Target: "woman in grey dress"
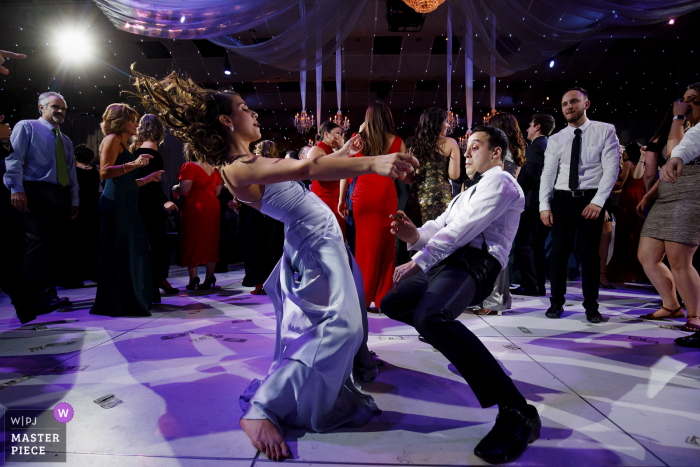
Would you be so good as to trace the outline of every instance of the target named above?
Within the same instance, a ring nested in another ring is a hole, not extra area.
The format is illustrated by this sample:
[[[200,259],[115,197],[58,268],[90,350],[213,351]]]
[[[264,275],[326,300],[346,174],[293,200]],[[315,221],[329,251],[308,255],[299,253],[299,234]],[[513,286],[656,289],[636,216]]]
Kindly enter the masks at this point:
[[[292,180],[310,179],[335,180],[373,173],[403,179],[419,162],[405,153],[367,158],[348,158],[359,151],[358,138],[354,138],[332,156],[302,160],[265,158],[248,153],[249,144],[261,138],[256,114],[236,92],[203,90],[189,79],[179,77],[173,73],[162,82],[138,73],[132,68],[143,105],[152,113],[159,115],[181,141],[189,143],[192,150],[204,153],[223,166],[222,176],[227,186],[237,199],[285,224],[285,240],[283,256],[264,286],[274,306],[277,319],[276,344],[271,368],[264,380],[254,380],[241,398],[244,414],[239,423],[254,446],[275,461],[291,456],[282,434],[289,425],[324,432],[340,426],[363,426],[377,410],[371,397],[360,393],[352,377],[370,381],[376,373],[376,366],[367,348],[367,318],[364,303],[362,279],[357,265],[343,243],[342,233],[334,215],[322,200]]]

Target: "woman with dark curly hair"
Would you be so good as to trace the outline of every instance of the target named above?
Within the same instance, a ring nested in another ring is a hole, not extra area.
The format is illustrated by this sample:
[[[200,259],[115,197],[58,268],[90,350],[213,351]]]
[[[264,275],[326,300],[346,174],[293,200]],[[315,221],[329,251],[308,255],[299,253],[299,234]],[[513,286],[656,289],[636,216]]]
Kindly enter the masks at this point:
[[[178,289],[172,287],[168,281],[170,262],[170,256],[167,246],[167,232],[163,210],[171,211],[178,210],[177,206],[164,194],[160,183],[152,183],[142,187],[139,192],[139,212],[147,231],[152,259],[152,270],[154,282],[154,296],[159,297],[159,287],[166,293],[171,294],[177,293]],[[143,154],[153,156],[148,165],[141,169],[140,176],[146,176],[155,172],[164,170],[164,162],[158,148],[165,138],[165,130],[163,124],[155,115],[146,114],[141,117],[137,130],[137,134],[130,148],[131,152],[137,157]]]
[[[137,112],[126,104],[110,104],[103,114],[101,128],[105,136],[100,146],[100,178],[107,181],[99,203],[102,220],[100,239],[100,257],[98,269],[98,284],[95,301],[90,313],[115,317],[126,316],[151,316],[150,309],[153,297],[153,286],[147,233],[138,210],[139,187],[152,182],[160,182],[162,171],[155,172],[143,178],[137,179],[138,170],[148,164],[152,156],[145,154],[135,157],[126,147],[129,138],[137,133]]]
[[[287,426],[292,425],[315,431],[327,431],[346,424],[362,426],[377,410],[371,398],[359,392],[349,378],[354,365],[355,375],[366,382],[376,375],[376,366],[367,347],[367,320],[359,268],[345,246],[341,231],[332,212],[323,201],[294,181],[303,179],[338,180],[370,173],[403,178],[418,161],[404,154],[349,159],[359,149],[354,138],[332,155],[302,160],[266,158],[250,154],[249,145],[261,138],[256,114],[236,92],[205,90],[174,73],[161,81],[137,72],[131,67],[136,79],[137,93],[146,109],[159,116],[180,140],[189,144],[195,154],[204,154],[221,167],[226,185],[237,199],[285,224],[284,255],[264,285],[274,306],[277,320],[277,340],[273,363],[265,379],[252,381],[241,400],[245,412],[240,423],[253,445],[271,459],[281,460],[291,455],[282,434]]]
[[[433,107],[424,111],[420,118],[415,135],[407,140],[408,151],[422,163],[413,176],[411,193],[409,202],[411,217],[417,227],[422,226],[425,222],[435,219],[444,212],[452,199],[452,187],[450,181],[458,179],[460,174],[460,150],[456,141],[446,136],[447,126],[446,122],[447,112],[443,109]]]

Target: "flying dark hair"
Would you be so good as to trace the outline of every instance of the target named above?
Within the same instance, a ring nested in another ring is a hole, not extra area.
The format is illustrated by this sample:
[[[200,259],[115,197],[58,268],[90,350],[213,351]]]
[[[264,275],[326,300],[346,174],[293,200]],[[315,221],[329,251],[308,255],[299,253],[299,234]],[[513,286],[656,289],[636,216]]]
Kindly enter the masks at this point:
[[[440,147],[440,136],[444,128],[444,124],[447,118],[447,111],[436,107],[432,107],[425,110],[420,117],[419,122],[414,135],[406,141],[407,149],[410,149],[412,155],[414,156],[421,162],[434,159],[438,155],[445,156],[444,152]]]
[[[562,96],[571,91],[577,91],[583,94],[587,100],[589,97],[588,91],[583,88],[579,86],[575,86],[565,90],[562,94]]]
[[[540,125],[540,133],[546,136],[550,136],[553,131],[555,127],[555,120],[553,116],[549,114],[541,113],[537,113],[532,115],[531,120],[536,125]]]
[[[376,101],[367,108],[365,116],[365,126],[362,132],[360,133],[362,142],[362,152],[363,156],[377,156],[385,153],[386,149],[386,135],[397,135],[392,114],[388,106],[381,101]]]
[[[131,70],[135,78],[134,86],[138,92],[130,93],[141,99],[141,103],[147,112],[155,115],[167,126],[171,128],[172,134],[182,142],[188,144],[192,156],[199,162],[211,162],[216,165],[222,165],[227,158],[228,146],[225,130],[219,120],[219,115],[233,115],[233,96],[241,96],[232,90],[211,90],[200,87],[189,77],[173,72],[161,81],[137,72],[132,63]]]
[[[526,144],[523,137],[516,118],[515,116],[507,112],[499,112],[491,117],[488,122],[488,125],[502,130],[508,136],[509,147],[515,162],[518,167],[524,167],[526,159],[525,156]]]
[[[505,161],[505,156],[509,148],[509,143],[508,136],[499,128],[492,126],[486,126],[478,125],[473,128],[472,133],[483,132],[487,134],[489,138],[488,145],[491,150],[496,147],[500,147],[502,151],[501,156],[501,161]]]

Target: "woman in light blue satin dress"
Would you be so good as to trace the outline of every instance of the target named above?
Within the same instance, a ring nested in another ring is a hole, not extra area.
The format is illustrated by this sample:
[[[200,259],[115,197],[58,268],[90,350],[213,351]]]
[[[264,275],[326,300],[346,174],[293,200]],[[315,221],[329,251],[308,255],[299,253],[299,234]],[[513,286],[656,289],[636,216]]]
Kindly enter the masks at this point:
[[[148,111],[160,116],[178,138],[222,166],[222,178],[237,199],[285,224],[284,254],[264,286],[275,308],[277,323],[276,344],[271,368],[264,380],[254,380],[241,397],[241,405],[245,412],[240,423],[253,445],[271,459],[280,460],[291,455],[282,435],[289,425],[322,432],[341,426],[363,426],[377,410],[372,398],[359,392],[354,380],[371,381],[377,373],[376,365],[367,347],[367,321],[361,273],[343,241],[342,233],[333,213],[319,198],[294,180],[336,180],[372,173],[403,179],[419,162],[409,155],[397,154],[367,158],[349,158],[359,151],[358,137],[350,140],[342,149],[330,156],[304,160],[263,158],[249,153],[249,144],[261,138],[256,114],[236,92],[203,90],[190,80],[172,75],[162,81],[141,75],[132,68],[142,103]]]

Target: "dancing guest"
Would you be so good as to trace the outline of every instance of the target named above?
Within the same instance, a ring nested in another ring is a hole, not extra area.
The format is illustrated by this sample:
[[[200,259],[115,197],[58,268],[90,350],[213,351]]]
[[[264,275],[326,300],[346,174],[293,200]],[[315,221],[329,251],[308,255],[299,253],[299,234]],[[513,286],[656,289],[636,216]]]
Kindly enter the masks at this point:
[[[486,347],[458,318],[466,306],[479,304],[492,291],[498,274],[507,266],[508,256],[525,202],[523,193],[515,179],[502,168],[508,145],[508,138],[501,130],[494,127],[476,126],[468,141],[465,164],[467,173],[475,182],[470,188],[455,197],[443,214],[418,229],[403,212],[393,215],[392,232],[408,243],[411,250],[418,251],[409,262],[396,268],[394,277],[395,287],[382,300],[381,309],[389,317],[415,327],[422,337],[449,360],[466,380],[482,407],[500,406],[494,429],[475,447],[474,454],[490,463],[500,463],[512,460],[523,452],[528,444],[539,437],[541,422],[536,409],[527,402]]]
[[[616,221],[614,245],[612,258],[607,266],[607,279],[616,282],[637,282],[646,280],[646,276],[637,256],[641,230],[644,222],[636,213],[636,207],[640,203],[645,191],[643,174],[643,170],[637,170],[642,154],[640,144],[635,142],[627,144],[623,155],[623,165],[620,175],[613,191],[621,190],[616,211]],[[605,276],[601,270],[601,280]]]
[[[170,211],[177,211],[178,207],[164,194],[160,183],[151,183],[143,186],[139,192],[138,205],[140,214],[148,235],[152,260],[151,266],[154,283],[154,296],[159,295],[159,288],[169,295],[179,292],[178,288],[173,288],[168,281],[170,262],[170,255],[167,245],[167,230],[163,210]],[[149,164],[141,169],[139,175],[145,177],[155,172],[164,170],[164,162],[158,148],[165,138],[165,130],[161,121],[155,115],[145,114],[140,119],[136,137],[130,148],[135,157],[146,154],[151,156]]]
[[[99,203],[102,220],[100,235],[100,256],[98,270],[98,284],[95,301],[90,313],[114,317],[129,316],[149,316],[153,297],[153,288],[148,238],[146,230],[138,210],[139,187],[152,182],[160,182],[162,171],[156,172],[137,180],[138,169],[147,166],[152,156],[145,154],[135,157],[127,148],[128,139],[137,133],[137,112],[126,104],[110,104],[102,116],[101,130],[105,136],[100,145],[100,178],[106,181]]]
[[[516,118],[512,114],[505,112],[499,112],[489,119],[488,125],[501,130],[505,133],[509,141],[509,147],[503,162],[503,170],[507,172],[512,176],[517,179],[521,167],[525,165],[526,160],[525,157],[526,145]],[[495,284],[493,292],[485,299],[481,306],[481,313],[486,314],[491,314],[495,312],[499,315],[505,310],[510,309],[512,305],[512,297],[510,293],[510,277],[508,267],[505,267],[499,274]]]
[[[575,243],[581,263],[582,273],[583,304],[587,320],[592,323],[603,322],[598,307],[600,264],[599,248],[604,218],[601,211],[617,179],[619,168],[619,142],[613,125],[590,120],[585,116],[590,104],[587,91],[579,86],[566,90],[562,97],[562,111],[568,124],[566,128],[550,137],[545,154],[545,162],[540,185],[540,216],[545,226],[552,228],[551,279],[551,305],[545,314],[549,318],[560,318],[565,303],[567,262]]]
[[[354,364],[355,375],[365,382],[376,375],[376,366],[367,347],[367,319],[359,269],[343,243],[342,234],[334,215],[324,202],[293,180],[336,180],[371,173],[402,178],[418,161],[404,154],[373,157],[347,158],[357,152],[355,144],[359,138],[350,141],[333,156],[311,158],[303,160],[281,159],[273,160],[249,154],[249,145],[261,137],[256,114],[236,92],[203,90],[190,80],[172,74],[164,80],[143,76],[132,68],[143,105],[150,111],[164,116],[165,123],[176,128],[175,135],[192,146],[195,153],[205,153],[223,166],[223,179],[236,198],[285,224],[285,253],[265,285],[275,309],[277,326],[276,353],[270,370],[263,381],[255,380],[248,388],[242,400],[245,412],[240,423],[255,448],[261,450],[269,459],[281,460],[291,455],[282,435],[289,425],[316,431],[327,431],[343,425],[361,426],[368,422],[376,408],[371,398],[359,392],[349,379]],[[189,112],[179,112],[184,106]]]
[[[24,257],[23,272],[29,287],[41,304],[48,307],[70,305],[68,298],[58,298],[56,287],[64,253],[69,221],[78,215],[79,189],[71,140],[61,132],[59,126],[65,119],[66,103],[60,93],[48,92],[39,96],[38,105],[41,116],[38,120],[23,120],[17,123],[11,135],[10,142],[14,152],[5,158],[6,172],[3,177],[4,183],[11,193],[11,202],[13,207],[24,214],[24,223],[28,243]]]
[[[213,288],[216,282],[214,270],[219,260],[220,206],[217,198],[221,191],[222,181],[218,170],[213,166],[210,158],[202,152],[194,151],[191,145],[186,153],[186,161],[181,168],[178,177],[179,183],[172,188],[174,198],[184,197],[180,214],[180,239],[181,265],[188,269],[189,280],[186,290],[207,290]],[[197,274],[198,265],[205,265],[206,271],[205,281],[200,284],[200,280]]]
[[[352,195],[353,217],[355,232],[355,251],[354,255],[362,273],[366,305],[369,312],[373,302],[376,312],[380,313],[379,306],[382,298],[392,288],[392,280],[395,264],[395,238],[390,231],[390,214],[397,212],[398,204],[395,185],[392,179],[374,174],[356,176]],[[381,101],[377,101],[369,106],[365,115],[364,127],[360,133],[363,151],[354,157],[370,157],[399,152],[405,152],[405,147],[402,140],[396,133],[393,117],[388,106]],[[345,201],[345,193],[341,187],[338,209],[340,211]]]
[[[77,217],[69,223],[69,229],[66,247],[66,266],[59,285],[64,288],[82,288],[86,279],[97,283],[99,255],[99,240],[101,224],[101,216],[99,208],[100,191],[100,178],[99,171],[93,166],[94,154],[93,149],[81,143],[74,148],[74,156],[76,164],[76,172],[79,188],[79,200],[80,210]]]
[[[306,158],[312,159],[329,155],[344,144],[342,128],[338,125],[331,121],[325,121],[320,127],[317,137],[319,140],[316,146],[312,147],[307,153]],[[313,180],[311,186],[311,191],[317,195],[329,208],[334,214],[343,234],[344,240],[346,235],[346,221],[338,211],[338,202],[340,195],[340,181],[333,180],[329,181],[325,180]]]
[[[548,114],[539,113],[532,115],[527,131],[527,138],[530,142],[525,153],[525,164],[519,172],[517,179],[525,195],[525,207],[521,216],[517,234],[514,243],[515,260],[521,275],[521,283],[519,287],[511,291],[514,295],[539,296],[546,295],[545,283],[546,279],[545,266],[545,244],[549,231],[540,220],[539,211],[539,190],[548,139],[555,127],[555,118]]]
[[[410,152],[420,161],[421,166],[416,171],[412,179],[407,180],[408,184],[412,183],[409,203],[412,207],[411,213],[414,217],[417,226],[421,226],[426,222],[436,219],[445,209],[452,199],[452,187],[450,181],[459,178],[460,150],[456,141],[446,136],[447,128],[447,112],[443,109],[432,107],[422,113],[415,134],[406,142]]]
[[[645,197],[657,191],[658,197],[644,223],[639,244],[638,257],[648,277],[662,298],[662,308],[651,314],[643,315],[644,319],[682,318],[684,314],[675,292],[676,288],[687,308],[687,321],[682,330],[691,332],[700,331],[700,277],[691,262],[700,242],[700,231],[698,217],[700,210],[700,161],[698,157],[698,123],[700,119],[700,82],[688,87],[682,99],[673,104],[674,117],[667,144],[667,151],[671,156],[661,172],[661,178]],[[665,255],[669,258],[670,270],[662,261]],[[684,134],[685,125],[692,127]]]

